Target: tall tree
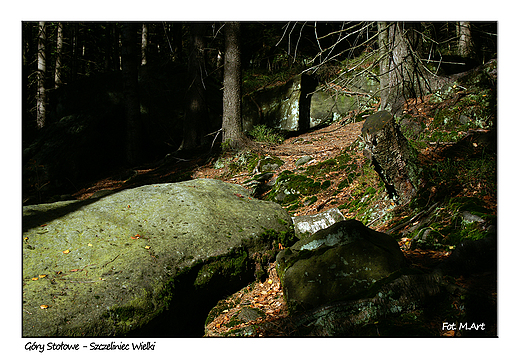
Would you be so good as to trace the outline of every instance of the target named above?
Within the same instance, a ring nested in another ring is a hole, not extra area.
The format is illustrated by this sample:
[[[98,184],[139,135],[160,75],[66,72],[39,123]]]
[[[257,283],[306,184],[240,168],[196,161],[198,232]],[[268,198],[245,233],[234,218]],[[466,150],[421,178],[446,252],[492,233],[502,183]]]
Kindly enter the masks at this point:
[[[144,23],[142,24],[141,43],[141,65],[146,65],[147,63],[147,59],[148,39],[148,24]]]
[[[378,22],[378,35],[379,57],[380,58],[379,65],[379,72],[381,100],[380,108],[383,110],[387,107],[389,89],[388,84],[388,67],[389,63],[388,58],[389,51],[388,46],[388,27],[386,22]]]
[[[72,44],[72,48],[71,71],[71,81],[75,81],[79,72],[79,61],[80,57],[79,52],[79,40],[80,24],[76,22],[73,27]]]
[[[183,141],[179,149],[182,150],[192,149],[199,145],[201,141],[201,132],[205,127],[205,118],[207,118],[205,89],[203,83],[205,64],[205,45],[203,36],[207,25],[203,23],[190,23],[190,34],[189,59],[188,65],[189,79],[190,82],[187,94],[186,108],[183,127]]]
[[[240,22],[227,22],[224,27],[225,45],[224,64],[223,115],[222,126],[223,134],[222,141],[233,148],[239,148],[244,146],[247,140],[243,132],[241,113],[241,69],[240,46]]]
[[[111,22],[107,22],[105,28],[105,37],[104,35],[105,42],[104,47],[105,45],[105,71],[116,71],[120,70],[120,37],[118,24]]]
[[[62,77],[62,67],[63,45],[64,36],[63,31],[63,23],[59,22],[57,25],[56,48],[56,52],[55,50],[56,55],[55,72],[55,80],[54,78],[56,88],[63,84]]]
[[[457,35],[458,43],[457,45],[458,55],[465,57],[470,57],[472,54],[472,42],[470,26],[470,22],[461,21],[457,23],[456,27],[457,31]]]
[[[122,26],[122,39],[121,58],[123,85],[125,114],[126,116],[126,155],[127,161],[131,164],[135,164],[139,162],[140,158],[139,143],[141,130],[140,115],[140,105],[138,91],[138,67],[139,65],[137,51],[137,27],[135,23],[124,23]]]
[[[387,52],[387,57],[383,56],[381,61],[386,62],[380,66],[389,70],[381,74],[383,87],[381,87],[381,110],[389,110],[394,114],[401,115],[405,101],[409,98],[415,98],[423,95],[425,80],[426,79],[420,59],[416,52],[419,46],[417,32],[413,23],[393,22],[386,26],[386,30],[379,34],[378,39],[382,45],[381,48]]]
[[[46,91],[45,87],[46,71],[46,26],[45,22],[39,22],[38,27],[37,53],[38,57],[37,84],[37,94],[36,98],[37,106],[37,113],[36,122],[38,128],[42,128],[45,126],[46,110]]]

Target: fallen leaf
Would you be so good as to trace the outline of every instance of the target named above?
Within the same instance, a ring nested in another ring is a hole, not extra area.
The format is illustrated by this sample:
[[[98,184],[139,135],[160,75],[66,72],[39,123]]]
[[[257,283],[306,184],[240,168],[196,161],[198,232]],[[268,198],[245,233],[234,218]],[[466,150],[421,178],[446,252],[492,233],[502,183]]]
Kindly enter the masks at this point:
[[[35,281],[39,279],[38,277],[33,277],[32,280]]]
[[[148,245],[143,248],[148,249],[152,248],[150,247],[152,246],[148,246]]]
[[[65,254],[69,254],[70,252],[70,250],[68,249],[66,250],[65,250],[61,253]]]
[[[48,309],[49,307],[50,306],[43,304],[45,305],[40,305],[40,308],[43,309]]]
[[[94,246],[90,243],[88,243],[88,246],[90,247]]]
[[[39,278],[44,278],[48,275],[44,274],[41,274],[40,273]]]

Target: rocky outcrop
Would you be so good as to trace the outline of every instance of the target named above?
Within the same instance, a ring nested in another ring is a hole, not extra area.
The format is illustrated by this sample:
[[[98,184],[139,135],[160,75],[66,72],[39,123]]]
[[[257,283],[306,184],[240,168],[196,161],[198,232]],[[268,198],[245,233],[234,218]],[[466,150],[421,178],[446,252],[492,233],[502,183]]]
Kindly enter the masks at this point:
[[[246,131],[252,130],[254,126],[262,124],[285,131],[303,131],[344,118],[354,110],[363,110],[379,87],[379,83],[373,79],[358,75],[357,76],[349,75],[340,76],[337,80],[342,86],[332,82],[320,85],[314,77],[306,74],[300,74],[283,83],[261,88],[243,97],[243,126]]]
[[[226,294],[239,289],[254,280],[255,271],[261,271],[269,261],[273,261],[280,244],[287,246],[293,237],[290,216],[276,203],[252,199],[243,187],[216,180],[199,179],[180,183],[149,185],[83,201],[68,201],[23,207],[23,336],[31,337],[54,336],[203,336],[205,316],[214,304]]]
[[[315,89],[317,84],[313,77],[306,75],[299,75],[282,84],[263,88],[245,96],[242,101],[243,105],[243,127],[245,131],[251,131],[255,125],[264,124],[274,128],[286,131],[298,131],[310,129],[310,112],[311,94]]]
[[[396,241],[388,235],[372,230],[355,220],[339,221],[331,226],[316,233],[307,239],[301,240],[277,255],[277,269],[283,288],[287,304],[291,313],[305,311],[334,302],[354,299],[377,282],[387,277],[405,266],[405,259]]]

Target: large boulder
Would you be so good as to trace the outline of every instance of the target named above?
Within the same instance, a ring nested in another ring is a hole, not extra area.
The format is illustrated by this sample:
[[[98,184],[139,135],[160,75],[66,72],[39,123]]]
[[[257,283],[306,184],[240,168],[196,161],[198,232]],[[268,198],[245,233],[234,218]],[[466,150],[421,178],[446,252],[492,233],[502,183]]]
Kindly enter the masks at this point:
[[[388,235],[372,230],[356,220],[348,220],[338,222],[327,228],[319,231],[308,238],[299,241],[291,247],[279,253],[277,257],[277,271],[283,286],[286,301],[291,313],[309,310],[330,303],[353,299],[358,297],[375,283],[387,277],[405,266],[405,259],[396,241]]]
[[[250,198],[243,187],[216,180],[199,179],[178,183],[149,185],[123,191],[84,201],[67,201],[23,207],[23,337],[63,336],[203,336],[205,316],[220,298],[254,281],[255,273],[273,261],[280,244],[288,246],[293,235],[290,216],[277,204]]]

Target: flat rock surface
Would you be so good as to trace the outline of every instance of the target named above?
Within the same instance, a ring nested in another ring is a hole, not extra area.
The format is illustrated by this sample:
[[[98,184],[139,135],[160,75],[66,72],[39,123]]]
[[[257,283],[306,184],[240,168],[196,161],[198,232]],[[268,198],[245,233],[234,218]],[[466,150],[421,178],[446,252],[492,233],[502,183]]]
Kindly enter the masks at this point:
[[[148,185],[115,193],[98,199],[79,201],[68,201],[23,207],[23,336],[92,336],[123,335],[148,323],[176,301],[176,288],[183,288],[183,280],[189,281],[187,288],[202,288],[217,279],[225,283],[250,274],[251,258],[273,246],[274,234],[289,231],[291,222],[289,215],[277,204],[250,198],[243,187],[216,180],[199,179],[180,183]]]

